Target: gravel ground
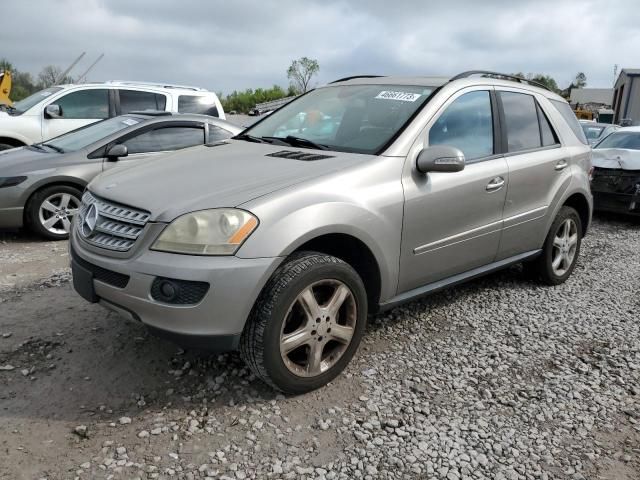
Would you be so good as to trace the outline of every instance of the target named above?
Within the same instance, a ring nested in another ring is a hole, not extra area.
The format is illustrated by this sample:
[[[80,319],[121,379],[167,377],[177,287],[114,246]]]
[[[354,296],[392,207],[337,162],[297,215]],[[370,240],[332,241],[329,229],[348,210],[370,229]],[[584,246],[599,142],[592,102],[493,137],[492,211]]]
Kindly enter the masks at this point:
[[[182,351],[147,334],[142,326],[126,322],[94,305],[86,304],[72,292],[64,273],[25,289],[14,289],[0,294],[0,478],[126,478],[239,479],[252,478],[319,479],[584,479],[637,480],[640,476],[640,281],[640,224],[619,218],[597,218],[585,242],[579,264],[569,282],[556,288],[541,287],[524,279],[518,266],[372,318],[363,345],[348,370],[328,387],[300,397],[279,396],[254,379],[235,353],[216,356]]]

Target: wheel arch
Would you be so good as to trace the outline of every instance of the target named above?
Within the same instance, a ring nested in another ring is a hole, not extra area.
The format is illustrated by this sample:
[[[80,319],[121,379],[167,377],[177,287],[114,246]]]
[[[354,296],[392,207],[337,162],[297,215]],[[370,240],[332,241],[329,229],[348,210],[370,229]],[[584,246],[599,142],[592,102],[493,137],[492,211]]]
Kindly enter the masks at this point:
[[[87,185],[79,179],[71,177],[58,177],[53,179],[49,178],[33,185],[31,187],[28,192],[26,192],[24,204],[23,221],[25,225],[28,221],[30,203],[36,194],[46,188],[54,186],[63,186],[75,188],[82,192]]]
[[[582,226],[582,233],[583,237],[587,233],[591,219],[591,209],[590,204],[586,196],[580,192],[576,192],[567,197],[563,204],[565,206],[569,206],[575,209],[580,217]]]
[[[0,143],[11,145],[15,148],[25,146],[27,145],[27,142],[20,139],[14,137],[4,136],[0,135]]]

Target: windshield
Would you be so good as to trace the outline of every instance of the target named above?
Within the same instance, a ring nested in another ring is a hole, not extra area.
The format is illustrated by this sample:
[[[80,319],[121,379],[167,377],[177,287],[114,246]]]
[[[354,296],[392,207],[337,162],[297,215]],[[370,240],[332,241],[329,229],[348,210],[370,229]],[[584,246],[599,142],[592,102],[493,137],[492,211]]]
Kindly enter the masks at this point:
[[[640,131],[638,132],[616,132],[609,135],[596,146],[594,148],[598,149],[609,148],[629,149],[640,150]]]
[[[19,101],[15,102],[13,106],[16,113],[22,113],[39,103],[51,95],[63,89],[60,87],[51,87],[46,89],[39,91]]]
[[[594,140],[600,137],[604,129],[604,127],[591,126],[591,125],[586,124],[582,124],[582,128],[585,134],[585,135],[588,140]]]
[[[390,141],[404,126],[413,115],[425,102],[435,87],[396,85],[345,85],[325,87],[312,91],[273,113],[258,124],[250,128],[239,137],[256,141],[262,141],[305,148],[316,148],[359,153],[376,153]]]
[[[127,115],[113,118],[89,125],[58,137],[43,143],[42,145],[49,146],[54,149],[63,152],[70,152],[79,150],[114,133],[137,124],[144,120],[141,118]]]

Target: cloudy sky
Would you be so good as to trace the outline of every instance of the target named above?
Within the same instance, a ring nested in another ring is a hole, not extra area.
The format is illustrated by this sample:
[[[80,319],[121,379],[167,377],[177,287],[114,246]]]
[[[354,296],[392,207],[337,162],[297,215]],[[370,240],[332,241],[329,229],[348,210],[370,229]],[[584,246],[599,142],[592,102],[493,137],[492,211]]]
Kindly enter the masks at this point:
[[[3,3],[0,54],[12,62],[17,69],[36,74],[46,63],[67,67],[83,50],[88,53],[71,74],[80,74],[101,52],[106,55],[90,75],[88,80],[124,79],[192,84],[227,93],[235,89],[288,85],[286,70],[292,59],[304,56],[318,59],[321,69],[316,82],[321,84],[351,74],[453,74],[470,69],[485,69],[508,72],[540,72],[554,76],[561,87],[567,86],[578,71],[585,72],[590,87],[607,87],[612,85],[614,65],[640,69],[640,2],[636,0],[435,0],[276,0],[59,0],[28,0]]]

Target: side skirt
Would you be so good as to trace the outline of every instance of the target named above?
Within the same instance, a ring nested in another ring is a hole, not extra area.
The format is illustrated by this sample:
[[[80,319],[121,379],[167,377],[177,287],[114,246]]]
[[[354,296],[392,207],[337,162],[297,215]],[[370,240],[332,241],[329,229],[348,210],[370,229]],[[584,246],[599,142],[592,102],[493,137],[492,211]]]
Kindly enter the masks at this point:
[[[458,274],[417,288],[400,294],[379,305],[379,311],[385,311],[423,296],[431,294],[449,287],[454,286],[467,281],[505,268],[509,266],[538,256],[543,251],[540,249],[524,253],[482,266],[469,271]]]

